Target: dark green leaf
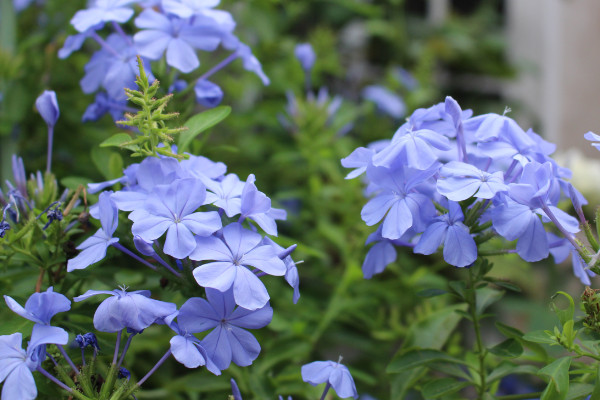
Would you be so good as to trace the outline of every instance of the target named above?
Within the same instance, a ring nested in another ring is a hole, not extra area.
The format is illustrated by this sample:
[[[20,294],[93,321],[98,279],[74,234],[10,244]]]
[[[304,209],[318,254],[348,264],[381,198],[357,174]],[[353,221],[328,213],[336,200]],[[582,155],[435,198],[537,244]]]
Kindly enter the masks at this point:
[[[498,356],[506,358],[514,358],[520,356],[523,352],[523,346],[515,339],[510,338],[504,341],[489,349],[489,352]]]
[[[481,314],[491,305],[496,302],[500,300],[505,292],[487,287],[486,288],[476,289],[476,305],[477,314]]]
[[[429,349],[418,349],[414,350],[410,350],[404,353],[399,353],[393,358],[386,371],[389,373],[397,373],[412,369],[413,368],[421,366],[425,366],[430,363],[437,362],[445,362],[461,364],[465,364],[462,360],[452,357],[445,353],[437,350]]]
[[[455,393],[469,384],[470,383],[462,381],[457,381],[451,378],[442,378],[440,379],[432,380],[423,385],[422,392],[423,396],[428,399],[433,399],[449,394]]]

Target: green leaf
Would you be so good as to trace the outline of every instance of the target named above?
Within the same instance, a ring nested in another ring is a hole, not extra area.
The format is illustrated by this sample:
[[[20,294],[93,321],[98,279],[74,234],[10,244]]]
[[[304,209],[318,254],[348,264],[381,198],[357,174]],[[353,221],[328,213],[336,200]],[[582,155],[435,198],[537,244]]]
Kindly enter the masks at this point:
[[[508,375],[517,374],[525,374],[536,375],[539,369],[535,366],[531,365],[518,365],[512,362],[504,360],[500,363],[488,376],[486,380],[489,384]]]
[[[556,400],[565,399],[569,389],[569,370],[571,362],[571,357],[563,357],[556,360],[539,371],[538,375],[547,376],[550,380],[545,391],[544,391],[540,400]]]
[[[489,306],[498,301],[503,297],[505,291],[501,291],[487,287],[476,290],[476,310],[479,315],[483,313]]]
[[[435,297],[440,295],[447,294],[448,292],[444,290],[440,289],[430,288],[429,289],[425,289],[420,291],[416,293],[417,296],[425,298]]]
[[[559,295],[561,295],[568,299],[569,304],[566,309],[561,309],[553,302],[551,306],[553,310],[556,314],[560,321],[561,325],[563,325],[569,320],[573,320],[575,307],[574,301],[572,297],[567,293],[562,291],[558,291],[555,295],[552,296],[552,299],[554,299]]]
[[[456,294],[459,298],[464,299],[465,297],[465,289],[466,287],[464,282],[460,281],[449,281],[448,285],[451,291]]]
[[[490,279],[485,279],[487,280],[495,285],[499,286],[508,290],[520,293],[522,291],[520,287],[510,282],[497,280],[492,278]]]
[[[520,356],[523,352],[523,346],[515,339],[510,338],[504,341],[489,349],[489,352],[498,356],[506,358],[514,358]]]
[[[136,145],[132,144],[123,146],[123,144],[129,142],[133,140],[129,134],[123,133],[118,133],[103,141],[99,146],[102,147],[118,147],[127,149],[132,151],[136,151],[140,148]]]
[[[540,357],[540,361],[547,361],[548,357],[547,353],[544,347],[532,341],[529,341],[524,338],[524,333],[517,329],[501,323],[497,321],[495,324],[497,328],[502,334],[508,338],[512,338],[518,340],[523,346],[528,348],[538,355]]]
[[[565,400],[582,400],[586,398],[591,394],[591,398],[595,399],[599,398],[600,394],[600,386],[591,384],[581,383],[570,383],[569,390]]]
[[[440,379],[432,380],[423,385],[422,392],[423,396],[428,399],[433,399],[438,398],[442,396],[454,393],[470,384],[464,381],[460,382],[455,380],[451,378],[442,378]]]
[[[444,345],[460,321],[462,317],[456,313],[459,311],[466,310],[466,304],[460,305],[453,305],[433,312],[423,319],[412,324],[409,329],[404,343],[403,348],[409,348],[413,347],[437,349],[441,349]],[[404,351],[401,348],[400,352]]]
[[[555,339],[550,336],[546,331],[539,330],[537,331],[528,332],[527,334],[523,335],[523,339],[532,342],[536,343],[555,344],[557,343]]]
[[[227,106],[219,106],[196,115],[191,118],[183,125],[189,129],[179,134],[178,147],[178,152],[181,154],[187,150],[193,139],[201,133],[217,124],[226,118],[231,113],[231,107]]]
[[[452,357],[445,353],[437,350],[429,349],[417,349],[413,350],[410,350],[404,353],[397,353],[388,366],[386,370],[389,373],[397,373],[421,366],[425,366],[430,363],[437,362],[446,362],[460,364],[466,364],[462,360]]]

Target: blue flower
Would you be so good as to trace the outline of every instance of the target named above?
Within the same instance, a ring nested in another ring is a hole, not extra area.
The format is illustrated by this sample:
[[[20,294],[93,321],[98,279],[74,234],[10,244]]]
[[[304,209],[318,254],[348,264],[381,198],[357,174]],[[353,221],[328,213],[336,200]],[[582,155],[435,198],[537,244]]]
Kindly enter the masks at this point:
[[[394,136],[390,145],[376,154],[373,158],[373,165],[392,168],[398,165],[406,165],[412,168],[421,170],[425,170],[429,168],[437,161],[438,157],[433,149],[444,150],[449,150],[451,146],[448,138],[437,132],[430,129],[420,129],[416,128],[417,121],[412,115],[408,122],[399,129]]]
[[[206,292],[207,301],[201,298],[191,298],[182,305],[177,318],[180,329],[185,332],[195,333],[213,329],[202,341],[202,345],[218,368],[223,370],[229,367],[232,361],[238,366],[250,366],[260,353],[260,345],[253,335],[244,329],[258,329],[267,325],[271,322],[273,311],[269,304],[252,311],[236,306],[231,289],[223,293],[217,290],[208,288]]]
[[[600,135],[598,135],[590,131],[591,132],[587,132],[584,136],[585,139],[592,142],[591,145],[597,149],[600,150]]]
[[[449,213],[436,218],[427,228],[421,237],[414,249],[415,253],[425,254],[429,255],[435,252],[442,242],[444,243],[443,255],[446,262],[457,267],[464,267],[473,263],[477,258],[477,246],[473,238],[470,234],[468,227],[462,223],[464,216],[459,204],[454,202],[449,202]]]
[[[200,14],[201,12],[216,6],[220,4],[220,0],[162,0],[162,7],[166,13],[176,15],[182,18],[188,18],[194,15]]]
[[[271,208],[271,200],[263,193],[258,190],[255,185],[255,176],[250,173],[244,186],[241,196],[241,222],[246,218],[251,219],[259,225],[267,234],[277,236],[277,230],[276,219],[286,219],[286,214],[285,210]]]
[[[368,177],[380,190],[377,195],[364,206],[361,212],[362,219],[370,226],[374,225],[384,218],[382,236],[388,239],[399,239],[408,229],[412,228],[421,233],[435,214],[435,209],[431,200],[427,195],[418,192],[417,187],[428,179],[436,172],[437,168],[422,171],[406,168],[389,169],[382,167],[374,167],[370,166],[367,170]]]
[[[508,186],[504,184],[504,177],[501,171],[490,173],[483,171],[472,165],[465,163],[456,161],[452,161],[444,165],[440,170],[440,176],[437,181],[437,186],[438,192],[453,201],[461,201],[473,197],[487,199],[491,199],[499,192],[504,192],[508,190]]]
[[[131,42],[131,38],[122,36],[116,33],[108,36],[102,48],[93,54],[90,60],[85,66],[85,74],[80,83],[83,92],[87,94],[92,93],[103,87],[107,92],[111,99],[120,100],[126,98],[124,91],[124,87],[131,88],[135,88],[135,78],[138,71],[137,56],[140,52]],[[143,59],[145,69],[149,76],[150,81],[154,80],[149,63],[147,59]]]
[[[110,197],[112,192],[104,192],[100,194],[98,203],[99,217],[102,227],[93,235],[80,244],[77,249],[83,251],[74,258],[67,261],[67,269],[68,272],[78,269],[82,269],[103,259],[106,255],[107,250],[110,245],[119,241],[119,239],[112,237],[118,226],[118,211],[116,206]]]
[[[190,259],[198,261],[215,260],[215,262],[206,263],[194,269],[193,275],[200,286],[217,289],[224,292],[233,286],[233,291],[236,303],[240,306],[250,310],[254,310],[263,307],[270,298],[264,285],[256,275],[247,267],[254,267],[270,275],[281,276],[285,274],[287,269],[283,261],[277,257],[277,251],[271,245],[261,245],[262,235],[245,229],[238,223],[232,223],[223,228],[222,232],[223,240],[215,237],[196,237],[197,246],[190,255]]]
[[[328,383],[336,392],[339,397],[344,398],[352,397],[356,399],[358,396],[354,381],[347,367],[338,362],[328,361],[316,361],[302,366],[301,371],[303,381],[315,386],[322,383]]]
[[[139,49],[140,54],[154,61],[161,58],[166,49],[166,58],[167,64],[176,68],[185,73],[191,72],[200,65],[199,61],[194,49],[210,51],[215,50],[220,42],[220,36],[208,27],[191,25],[190,21],[174,16],[168,17],[151,9],[146,9],[135,20],[136,26],[145,29],[134,35],[134,40]]]
[[[52,344],[65,345],[68,341],[68,336],[67,332],[59,328],[43,325],[36,324],[33,328],[30,341],[26,351],[22,349],[22,337],[21,333],[15,333],[11,335],[0,336],[0,382],[4,382],[1,396],[3,400],[31,400],[37,398],[37,390],[32,372],[39,368],[46,357],[45,344]]]
[[[148,242],[160,237],[167,232],[164,248],[165,253],[181,260],[190,255],[197,245],[193,235],[208,236],[222,227],[221,219],[217,211],[203,212],[194,212],[205,203],[206,191],[205,187],[199,179],[190,178],[177,180],[169,185],[157,185],[144,204],[144,212],[133,217],[134,222],[132,229],[133,235],[138,235]]]
[[[102,290],[103,291],[89,290],[84,294],[72,299],[76,302],[84,300],[92,296],[103,294],[107,294],[112,296],[102,302],[95,312],[93,320],[94,326],[98,331],[105,332],[117,332],[126,328],[136,332],[140,332],[155,323],[161,322],[165,319],[173,315],[177,312],[177,308],[175,304],[156,300],[149,298],[150,292],[146,290],[127,292],[124,289],[110,291]]]
[[[213,108],[220,104],[223,98],[224,94],[221,88],[217,85],[207,80],[203,79],[199,79],[196,83],[194,87],[195,94],[197,103],[208,108]]]
[[[220,375],[221,371],[209,356],[207,351],[203,346],[200,340],[191,333],[183,330],[174,322],[172,322],[168,325],[178,334],[170,339],[170,350],[175,359],[186,367],[189,368],[196,368],[200,366],[205,366],[211,372],[216,375]]]
[[[60,112],[55,91],[46,90],[37,98],[35,103],[38,111],[48,126],[54,126],[59,118]]]
[[[306,71],[310,70],[313,66],[316,60],[316,55],[310,43],[301,43],[303,44],[298,44],[295,48],[294,52],[296,57],[300,63],[303,69]]]
[[[97,350],[99,350],[99,345],[96,337],[94,333],[90,332],[89,332],[82,335],[80,334],[76,336],[75,340],[78,346],[82,349],[83,349],[89,346]]]
[[[276,243],[268,237],[264,237],[262,243],[273,246],[275,250],[276,249],[278,257],[283,260],[286,266],[285,281],[294,289],[293,296],[293,301],[295,305],[300,298],[299,285],[299,277],[297,265],[293,260],[290,254],[295,250],[297,246],[293,245],[286,249]]]
[[[372,85],[364,88],[362,92],[362,97],[367,100],[373,102],[376,106],[378,110],[393,118],[398,119],[402,118],[406,112],[406,106],[402,98],[390,90],[380,85]]]
[[[228,174],[225,178],[220,181],[210,180],[205,180],[206,186],[209,191],[206,197],[206,203],[214,205],[224,210],[226,214],[229,218],[241,213],[242,194],[245,184],[234,174]]]
[[[92,121],[96,121],[101,118],[104,114],[108,113],[112,118],[115,121],[119,120],[123,118],[124,111],[128,110],[127,105],[127,100],[123,99],[119,100],[110,98],[108,94],[104,92],[98,92],[95,97],[94,102],[87,107],[82,117],[82,122]]]
[[[56,313],[69,311],[71,307],[71,301],[63,295],[53,291],[53,287],[49,287],[46,292],[36,293],[31,295],[23,307],[17,303],[11,296],[4,295],[5,300],[9,308],[14,312],[22,317],[34,322],[37,324],[49,325],[52,318]]]
[[[233,400],[243,400],[239,389],[236,382],[232,377],[231,380],[230,380],[232,392]]]
[[[96,0],[91,8],[78,11],[71,20],[71,24],[80,32],[83,32],[95,25],[112,21],[120,23],[123,23],[128,21],[134,13],[132,9],[126,6],[134,2],[134,0]]]

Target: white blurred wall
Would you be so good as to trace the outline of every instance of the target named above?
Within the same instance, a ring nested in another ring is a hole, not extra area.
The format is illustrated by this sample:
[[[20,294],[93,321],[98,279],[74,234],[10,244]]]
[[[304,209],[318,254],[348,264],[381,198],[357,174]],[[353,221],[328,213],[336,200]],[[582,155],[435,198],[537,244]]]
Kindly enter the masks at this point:
[[[519,118],[524,127],[537,119],[541,124],[540,134],[558,144],[558,148],[579,147],[588,155],[598,158],[598,153],[582,137],[584,133],[591,130],[600,133],[600,0],[506,0],[508,56],[519,69],[520,75],[516,82],[508,85],[505,93],[508,98],[519,102],[525,107]]]

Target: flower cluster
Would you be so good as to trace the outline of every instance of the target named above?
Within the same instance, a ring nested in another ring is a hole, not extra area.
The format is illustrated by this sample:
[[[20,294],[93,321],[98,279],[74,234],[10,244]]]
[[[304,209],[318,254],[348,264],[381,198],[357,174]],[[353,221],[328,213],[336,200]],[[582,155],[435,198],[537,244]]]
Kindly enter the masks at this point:
[[[477,259],[480,245],[497,235],[509,241],[517,241],[514,251],[527,261],[539,261],[552,253],[559,262],[573,253],[575,274],[587,285],[593,273],[584,269],[580,248],[572,234],[579,231],[579,221],[557,208],[559,201],[567,198],[578,208],[587,201],[569,182],[570,170],[559,166],[550,156],[556,148],[531,130],[525,131],[513,120],[505,115],[489,114],[473,117],[470,110],[462,110],[454,99],[447,97],[445,102],[426,109],[417,109],[397,131],[391,140],[376,142],[366,148],[359,148],[341,162],[344,167],[355,168],[346,178],[355,178],[366,172],[366,194],[372,197],[362,209],[361,218],[370,226],[380,224],[366,243],[373,243],[363,264],[364,277],[370,278],[396,259],[395,245],[411,247],[415,253],[432,254],[442,245],[445,262],[458,267],[469,266]],[[561,232],[562,239],[545,229],[550,222]]]
[[[101,228],[77,247],[83,252],[68,262],[68,271],[82,269],[104,258],[108,247],[112,246],[130,253],[113,236],[117,228],[119,210],[129,212],[129,218],[133,223],[131,230],[136,248],[145,256],[151,257],[178,277],[184,267],[192,267],[193,276],[200,286],[226,292],[231,289],[237,305],[252,310],[260,309],[268,303],[269,295],[259,277],[266,274],[285,277],[296,291],[295,301],[298,297],[297,267],[289,255],[295,246],[285,250],[258,232],[258,226],[269,235],[277,235],[276,220],[285,218],[286,211],[271,207],[271,200],[256,188],[254,175],[242,181],[234,174],[226,174],[226,164],[211,161],[204,157],[190,155],[188,159],[181,161],[168,157],[148,157],[138,164],[133,164],[125,169],[123,177],[115,180],[89,186],[90,192],[96,192],[119,182],[124,188],[115,192],[101,192],[98,204],[91,209],[91,216],[100,220]],[[176,265],[172,267],[165,259],[169,255]],[[157,267],[144,261],[148,266]]]
[[[85,67],[85,75],[80,82],[83,93],[96,93],[95,102],[89,106],[82,120],[96,120],[106,113],[110,113],[114,120],[119,120],[128,109],[123,88],[134,88],[137,69],[136,56],[141,54],[146,70],[151,77],[150,61],[165,59],[167,65],[176,70],[170,92],[188,86],[184,80],[178,79],[179,73],[188,74],[196,70],[200,65],[197,51],[214,51],[220,46],[232,53],[221,62],[195,79],[194,88],[197,102],[208,107],[213,107],[220,103],[223,93],[219,86],[207,79],[237,58],[242,60],[244,68],[258,75],[265,85],[270,82],[262,70],[261,64],[252,53],[251,49],[237,38],[233,32],[236,24],[229,12],[215,9],[220,0],[161,0],[157,1],[139,0],[93,0],[87,9],[78,11],[70,21],[78,33],[68,37],[58,54],[60,58],[65,58],[82,47],[88,37],[100,44],[100,50],[95,52]],[[134,23],[137,30],[133,35],[126,33],[121,25],[131,20],[137,12]],[[104,37],[100,35],[108,25],[112,31]]]

